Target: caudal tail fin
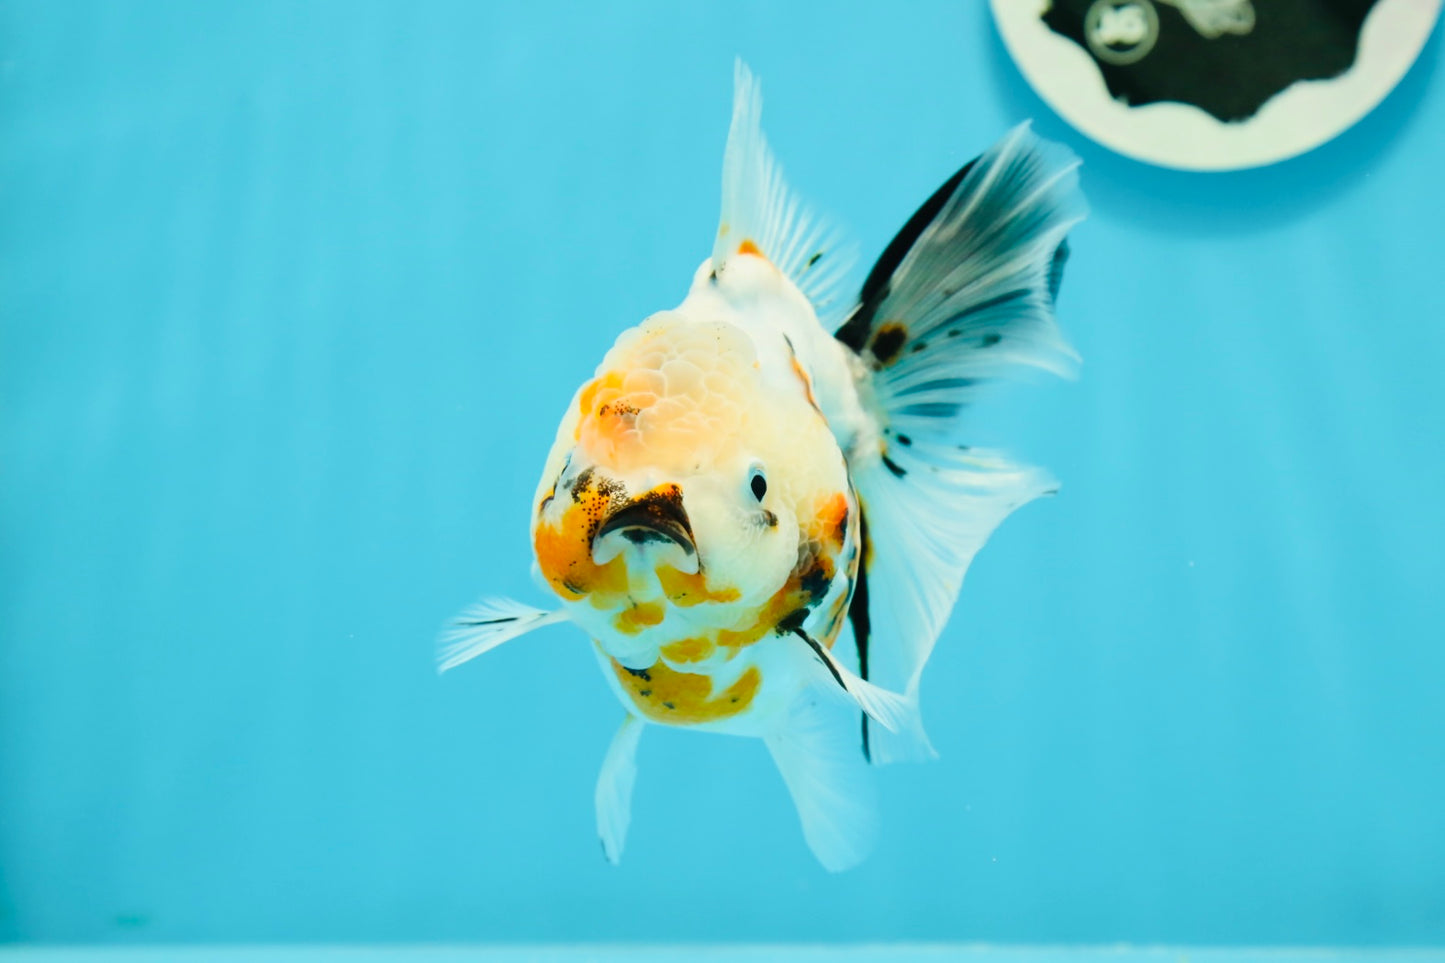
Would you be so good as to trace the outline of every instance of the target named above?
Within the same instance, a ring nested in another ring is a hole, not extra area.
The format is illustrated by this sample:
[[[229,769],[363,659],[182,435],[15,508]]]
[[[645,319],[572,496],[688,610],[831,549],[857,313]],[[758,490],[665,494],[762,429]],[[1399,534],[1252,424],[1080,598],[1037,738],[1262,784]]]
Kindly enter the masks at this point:
[[[1078,161],[1066,148],[1039,140],[1024,123],[948,180],[913,216],[886,249],[864,283],[857,308],[835,335],[864,361],[860,396],[870,400],[879,443],[848,454],[863,508],[869,549],[850,617],[868,679],[916,699],[920,675],[955,600],[970,561],[998,524],[1014,509],[1057,486],[1048,473],[1012,463],[1004,456],[958,444],[956,418],[989,381],[1024,367],[1071,375],[1079,359],[1058,330],[1053,313],[1068,249],[1065,234],[1086,215],[1077,177]],[[894,734],[875,727],[871,739],[864,719],[864,739],[876,762],[925,757],[932,751],[923,732]]]

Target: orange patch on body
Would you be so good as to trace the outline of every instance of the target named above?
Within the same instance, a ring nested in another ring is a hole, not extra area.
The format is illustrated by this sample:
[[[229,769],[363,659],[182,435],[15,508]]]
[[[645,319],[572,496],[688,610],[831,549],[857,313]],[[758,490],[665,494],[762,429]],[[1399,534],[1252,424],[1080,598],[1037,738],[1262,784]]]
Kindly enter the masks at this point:
[[[678,725],[692,725],[726,719],[745,711],[754,699],[761,683],[761,675],[757,667],[750,667],[728,688],[715,696],[711,676],[673,670],[661,660],[647,670],[628,670],[614,659],[609,660],[622,688],[644,716],[654,721]]]
[[[707,660],[716,650],[716,646],[711,640],[705,637],[695,637],[682,639],[664,646],[660,650],[662,655],[669,661],[677,663],[693,663]]]
[[[847,494],[840,492],[826,499],[819,508],[810,527],[810,533],[829,544],[840,551],[846,538],[849,517]]]
[[[741,649],[754,644],[775,631],[779,623],[805,606],[815,605],[822,597],[836,570],[833,558],[824,555],[810,558],[807,564],[794,571],[783,586],[762,605],[747,627],[741,630],[719,629],[713,636],[718,647],[728,650],[728,658],[734,657]],[[819,584],[825,588],[815,596],[813,591]]]
[[[811,378],[803,368],[797,359],[796,354],[790,357],[793,371],[804,385],[807,399],[812,407],[817,410],[821,411],[817,403],[813,390]]]
[[[661,624],[665,617],[665,606],[660,602],[648,602],[630,606],[618,614],[614,621],[614,627],[623,634],[636,635],[646,628]]]
[[[754,255],[760,257],[765,257],[753,240],[749,239],[744,239],[738,247],[737,253]]]

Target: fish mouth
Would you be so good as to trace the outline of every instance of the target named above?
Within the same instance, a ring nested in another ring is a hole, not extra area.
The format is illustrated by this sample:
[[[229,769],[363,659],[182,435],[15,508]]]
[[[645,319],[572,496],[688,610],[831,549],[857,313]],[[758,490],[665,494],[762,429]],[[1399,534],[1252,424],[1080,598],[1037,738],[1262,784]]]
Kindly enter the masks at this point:
[[[686,558],[695,559],[697,551],[695,540],[687,514],[682,503],[681,491],[673,484],[643,494],[612,513],[597,531],[593,539],[594,556],[598,556],[598,545],[615,532],[628,542],[639,547],[651,545],[670,545],[680,549]]]

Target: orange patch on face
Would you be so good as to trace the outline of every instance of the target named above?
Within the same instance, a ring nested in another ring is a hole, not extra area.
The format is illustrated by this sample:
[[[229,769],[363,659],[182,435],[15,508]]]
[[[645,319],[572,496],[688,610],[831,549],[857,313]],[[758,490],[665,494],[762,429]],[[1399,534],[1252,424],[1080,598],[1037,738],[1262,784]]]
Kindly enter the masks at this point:
[[[660,624],[665,619],[665,608],[661,602],[649,602],[630,606],[618,614],[614,621],[614,627],[623,634],[636,635],[646,628]]]
[[[613,370],[593,379],[582,391],[579,396],[578,407],[580,416],[574,434],[574,440],[580,440],[585,426],[596,418],[601,408],[619,398],[622,393],[624,376],[621,372]]]
[[[593,536],[606,516],[612,496],[604,487],[580,486],[571,495],[573,502],[564,513],[559,527],[539,522],[533,536],[533,546],[541,572],[560,597],[574,601],[590,596],[593,604],[600,609],[612,603],[628,589],[625,560],[619,556],[600,566],[593,561],[591,546]]]
[[[746,239],[739,245],[737,254],[750,254],[760,257],[764,257],[763,253],[751,239]]]
[[[725,719],[743,712],[751,703],[761,685],[761,675],[756,667],[751,667],[734,683],[715,697],[710,676],[676,671],[660,661],[647,670],[628,670],[614,659],[610,662],[618,681],[642,714],[653,721],[677,725],[692,725]]]
[[[658,568],[656,573],[664,593],[672,604],[682,608],[690,607],[706,602],[717,602],[726,603],[736,601],[741,595],[736,587],[726,587],[716,590],[710,588],[703,573],[686,573],[670,566],[663,566]]]

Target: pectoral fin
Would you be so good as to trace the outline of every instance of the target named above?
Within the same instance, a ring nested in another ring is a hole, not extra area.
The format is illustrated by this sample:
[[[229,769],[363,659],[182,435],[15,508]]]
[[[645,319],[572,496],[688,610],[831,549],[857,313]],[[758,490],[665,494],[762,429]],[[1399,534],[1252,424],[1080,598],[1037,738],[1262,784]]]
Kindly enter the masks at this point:
[[[859,709],[890,732],[902,733],[921,728],[916,700],[884,689],[857,676],[839,661],[829,649],[800,629],[794,629],[795,633],[808,645],[837,688],[847,695]]]
[[[460,614],[448,624],[438,641],[437,661],[439,673],[445,672],[506,642],[543,626],[567,620],[566,610],[547,612],[507,598],[491,597],[481,600]]]

